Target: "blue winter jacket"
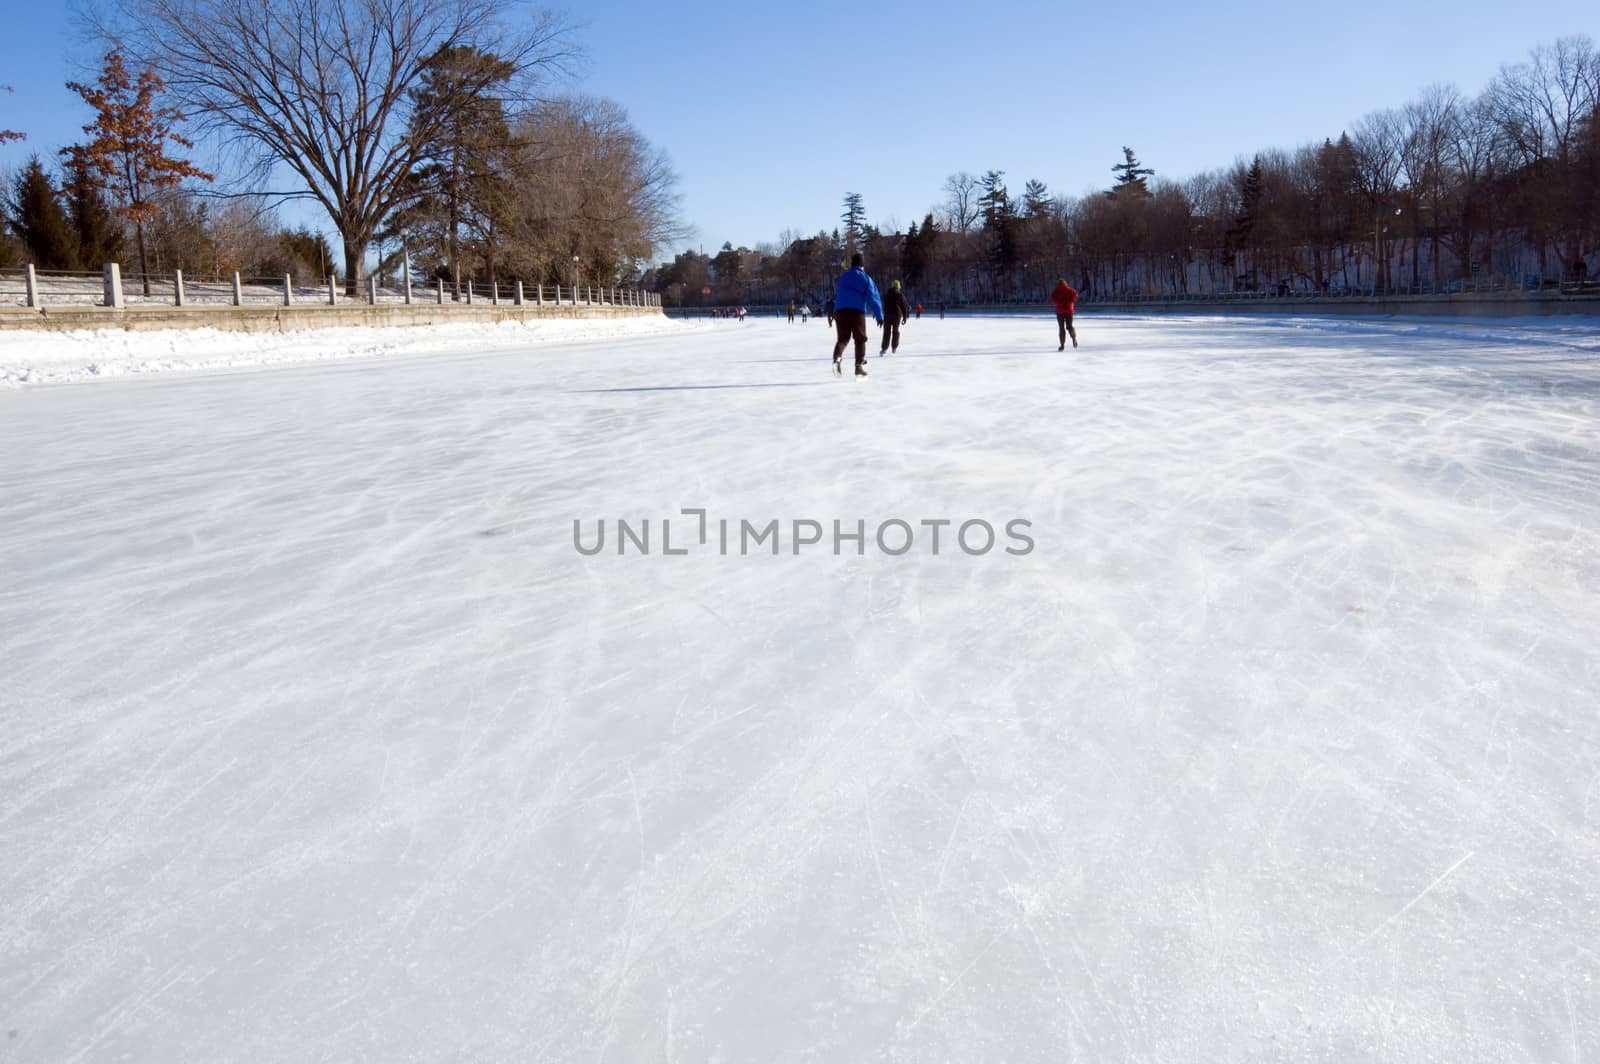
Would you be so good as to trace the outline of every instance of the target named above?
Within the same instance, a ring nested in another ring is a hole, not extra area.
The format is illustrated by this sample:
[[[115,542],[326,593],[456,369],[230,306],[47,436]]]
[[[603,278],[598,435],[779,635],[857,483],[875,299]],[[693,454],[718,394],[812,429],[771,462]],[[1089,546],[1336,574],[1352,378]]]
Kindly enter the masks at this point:
[[[885,316],[879,292],[875,284],[862,267],[854,267],[840,276],[836,285],[835,310],[852,309],[866,311],[878,322]]]

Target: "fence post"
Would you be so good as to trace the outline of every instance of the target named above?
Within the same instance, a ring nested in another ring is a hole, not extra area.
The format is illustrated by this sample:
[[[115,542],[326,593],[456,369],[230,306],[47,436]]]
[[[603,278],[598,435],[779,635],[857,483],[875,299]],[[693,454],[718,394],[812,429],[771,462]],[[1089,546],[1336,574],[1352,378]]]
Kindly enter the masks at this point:
[[[411,276],[408,268],[403,275],[403,281],[404,301],[406,305],[411,305],[413,301],[413,293]]]
[[[439,305],[443,305],[444,301],[444,281],[442,277],[436,278],[436,287],[437,301]]]
[[[378,297],[377,280],[376,275],[369,275],[368,284],[368,299],[369,305],[376,306]]]
[[[473,281],[469,278],[466,285],[466,302],[469,306],[473,304]]]
[[[498,280],[494,279],[491,283],[491,305],[498,306],[500,302],[498,287]]]
[[[327,279],[328,293],[327,303],[330,307],[336,305],[336,280],[334,275],[328,275]]]
[[[34,266],[31,262],[26,265],[26,305],[31,308],[39,308],[39,301],[36,271]]]
[[[519,279],[514,282],[513,299],[514,305],[519,307],[524,305],[524,295],[523,282]]]
[[[284,274],[283,305],[287,307],[292,305],[292,277],[288,274]]]
[[[543,306],[544,301],[542,291],[542,280],[536,283],[535,288],[535,301],[538,306]]]
[[[116,309],[125,309],[125,302],[119,264],[113,262],[104,265],[104,306]]]
[[[240,276],[237,270],[232,273],[232,305],[237,306],[242,306],[242,288]]]
[[[174,298],[176,307],[184,307],[186,303],[184,280],[182,269],[175,269],[174,274]]]

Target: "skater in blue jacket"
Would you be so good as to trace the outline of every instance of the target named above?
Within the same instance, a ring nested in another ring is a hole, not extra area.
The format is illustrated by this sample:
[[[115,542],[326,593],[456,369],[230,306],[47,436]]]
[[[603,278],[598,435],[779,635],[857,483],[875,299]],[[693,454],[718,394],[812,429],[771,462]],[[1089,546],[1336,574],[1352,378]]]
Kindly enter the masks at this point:
[[[862,255],[857,253],[852,256],[850,269],[841,275],[836,283],[834,317],[837,339],[833,354],[833,366],[836,374],[842,373],[841,358],[846,345],[854,340],[856,359],[856,376],[865,377],[867,335],[865,327],[866,314],[870,311],[875,322],[881,327],[883,323],[884,310],[879,292],[874,282],[864,269]]]

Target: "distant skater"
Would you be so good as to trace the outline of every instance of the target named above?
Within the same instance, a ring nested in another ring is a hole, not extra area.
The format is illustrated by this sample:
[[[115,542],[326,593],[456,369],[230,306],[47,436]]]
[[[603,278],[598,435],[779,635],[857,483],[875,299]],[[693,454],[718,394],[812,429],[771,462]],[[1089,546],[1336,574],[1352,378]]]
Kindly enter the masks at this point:
[[[942,300],[939,305],[939,317],[941,321],[945,319],[947,303]]]
[[[1064,349],[1069,335],[1075,348],[1079,347],[1073,323],[1074,309],[1079,293],[1061,277],[1050,298],[1055,307],[1058,326],[1059,351]]]
[[[914,313],[917,320],[920,320],[923,312],[923,305],[919,301],[914,308]]]
[[[833,296],[829,296],[826,301],[825,308],[828,324],[831,328],[834,324],[834,317],[835,301]]]
[[[879,355],[881,358],[885,352],[897,351],[900,340],[900,326],[909,319],[910,311],[906,300],[901,290],[901,282],[897,279],[892,281],[884,300],[884,312],[882,324],[882,337]]]
[[[850,269],[843,273],[837,281],[832,310],[837,339],[833,354],[833,367],[836,375],[842,374],[841,359],[845,347],[853,341],[855,349],[855,376],[867,377],[866,364],[867,335],[865,325],[866,315],[869,310],[880,327],[884,324],[884,310],[879,292],[874,282],[864,269],[862,255],[857,253],[852,256]]]
[[[788,323],[794,323],[796,308],[795,303],[791,300],[788,305],[787,309],[788,313]]]

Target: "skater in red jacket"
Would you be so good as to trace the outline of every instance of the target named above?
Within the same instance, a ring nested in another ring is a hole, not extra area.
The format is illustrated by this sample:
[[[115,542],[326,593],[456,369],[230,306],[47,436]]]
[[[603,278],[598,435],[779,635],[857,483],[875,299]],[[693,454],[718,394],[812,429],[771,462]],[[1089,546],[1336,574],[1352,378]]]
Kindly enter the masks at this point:
[[[1058,324],[1059,350],[1064,350],[1069,334],[1075,349],[1078,345],[1073,320],[1074,309],[1079,293],[1063,279],[1058,279],[1058,283],[1051,294],[1050,298],[1055,307]]]

